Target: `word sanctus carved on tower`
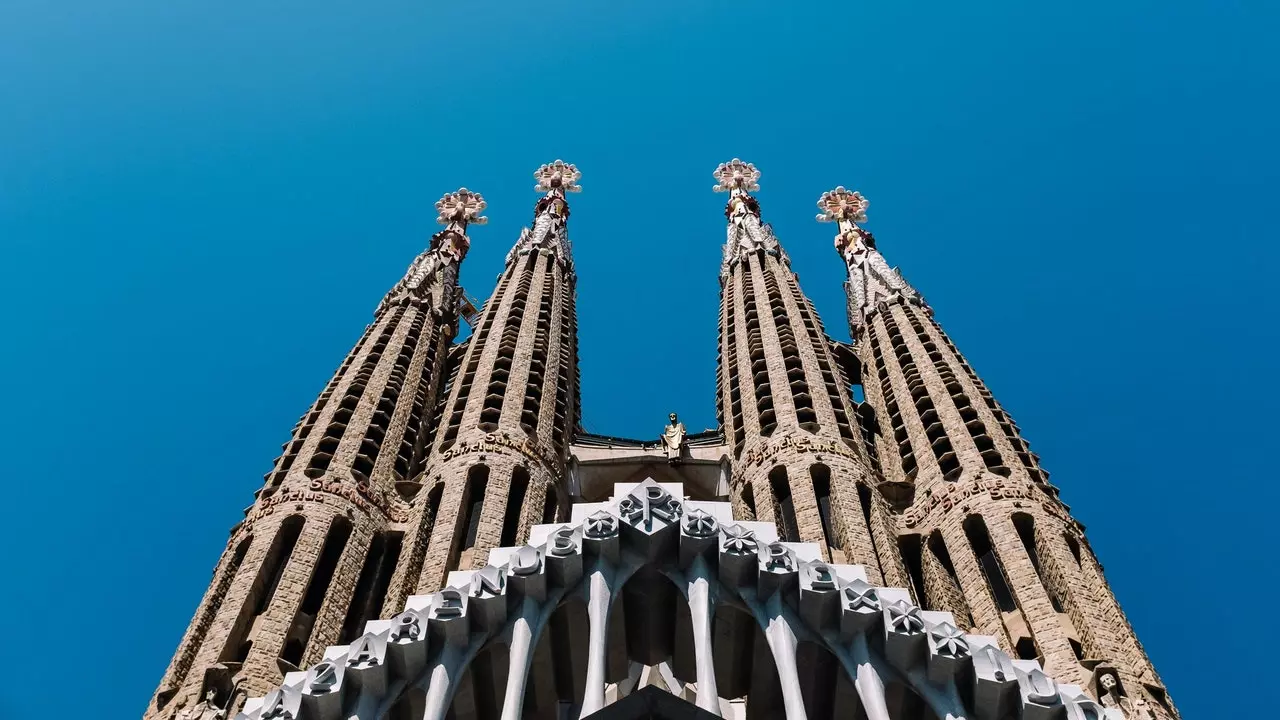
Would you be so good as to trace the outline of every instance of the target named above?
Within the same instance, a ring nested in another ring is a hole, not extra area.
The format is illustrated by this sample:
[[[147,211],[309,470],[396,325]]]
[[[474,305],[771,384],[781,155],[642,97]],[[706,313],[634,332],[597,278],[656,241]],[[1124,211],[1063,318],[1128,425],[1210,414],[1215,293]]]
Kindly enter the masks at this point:
[[[580,170],[559,160],[537,168],[532,223],[517,232],[492,294],[478,311],[465,300],[457,276],[470,246],[469,226],[484,224],[485,199],[463,187],[435,203],[441,229],[379,304],[373,321],[295,429],[215,567],[214,576],[143,718],[161,720],[538,720],[652,718],[939,720],[1168,720],[1178,713],[1110,589],[1090,545],[1017,427],[938,323],[918,292],[882,256],[866,224],[867,199],[841,186],[820,195],[818,220],[838,224],[835,245],[846,270],[851,344],[830,338],[760,207],[760,170],[736,158],[715,168],[716,191],[728,194],[720,283],[716,428],[691,433],[673,411],[657,441],[596,435],[582,428],[569,194],[579,192]],[[457,342],[460,308],[471,314],[472,335]]]

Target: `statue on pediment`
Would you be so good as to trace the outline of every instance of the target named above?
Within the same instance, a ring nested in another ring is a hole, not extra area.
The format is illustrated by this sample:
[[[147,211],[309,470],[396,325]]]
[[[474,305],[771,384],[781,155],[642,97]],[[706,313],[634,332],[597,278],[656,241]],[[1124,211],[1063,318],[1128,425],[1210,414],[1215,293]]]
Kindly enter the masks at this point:
[[[686,444],[686,437],[687,433],[684,425],[678,421],[677,414],[673,412],[669,416],[669,422],[659,440],[659,444],[664,451],[669,462],[674,463],[680,461],[682,450]]]

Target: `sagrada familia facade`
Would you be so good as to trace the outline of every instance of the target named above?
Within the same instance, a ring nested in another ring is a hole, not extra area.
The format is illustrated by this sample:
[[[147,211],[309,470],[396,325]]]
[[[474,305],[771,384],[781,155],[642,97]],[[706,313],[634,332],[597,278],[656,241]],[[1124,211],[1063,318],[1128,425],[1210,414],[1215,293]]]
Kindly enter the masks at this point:
[[[1177,718],[1176,709],[1110,589],[1089,543],[1016,425],[943,330],[919,292],[886,262],[866,224],[867,200],[841,186],[820,195],[818,220],[836,224],[835,248],[846,267],[851,345],[830,339],[755,198],[760,172],[737,158],[715,169],[716,190],[727,194],[727,232],[722,263],[716,431],[689,434],[674,414],[656,440],[591,435],[581,427],[569,193],[579,191],[579,170],[560,161],[538,168],[532,224],[520,232],[490,299],[477,311],[458,287],[458,272],[486,202],[463,188],[436,203],[443,228],[385,297],[363,335],[298,424],[242,521],[235,525],[208,587],[143,717],[158,720],[466,720],[671,718],[945,720]],[[454,342],[461,320],[473,327],[467,340]]]

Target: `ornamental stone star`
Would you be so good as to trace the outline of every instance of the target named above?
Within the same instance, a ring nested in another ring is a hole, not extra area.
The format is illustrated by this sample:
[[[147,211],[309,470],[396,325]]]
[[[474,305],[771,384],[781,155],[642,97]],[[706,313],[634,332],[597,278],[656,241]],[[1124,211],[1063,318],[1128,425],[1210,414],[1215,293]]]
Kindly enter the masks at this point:
[[[718,523],[714,517],[702,509],[694,509],[685,516],[683,525],[685,533],[690,536],[703,538],[714,536],[718,530]]]
[[[724,528],[724,546],[725,552],[736,555],[755,555],[758,551],[758,542],[753,532],[736,525]]]
[[[960,659],[969,656],[970,652],[964,633],[952,624],[944,622],[936,625],[929,631],[938,654],[947,657]]]
[[[730,162],[720,164],[713,174],[718,183],[712,189],[716,192],[729,192],[736,189],[748,192],[754,192],[759,190],[758,182],[761,172],[750,163],[746,163],[735,157]]]
[[[823,212],[817,215],[816,219],[820,222],[838,222],[844,220],[855,222],[867,222],[866,210],[869,206],[869,201],[858,192],[846,190],[843,186],[838,186],[833,190],[824,192],[818,200],[817,205]]]
[[[920,633],[924,630],[924,624],[919,608],[909,604],[902,600],[898,600],[885,606],[888,624],[891,630],[899,633],[908,635]]]
[[[588,517],[585,523],[585,534],[589,537],[595,539],[602,539],[612,537],[617,534],[618,529],[617,524],[617,518],[602,510],[600,510]]]

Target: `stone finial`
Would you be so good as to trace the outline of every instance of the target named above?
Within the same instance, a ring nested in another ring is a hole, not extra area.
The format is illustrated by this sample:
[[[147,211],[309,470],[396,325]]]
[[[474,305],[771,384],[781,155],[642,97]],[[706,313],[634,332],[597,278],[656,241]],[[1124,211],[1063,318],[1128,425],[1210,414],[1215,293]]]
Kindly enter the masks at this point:
[[[730,162],[720,164],[713,174],[718,183],[712,188],[716,192],[730,192],[736,189],[745,192],[754,192],[759,190],[760,171],[753,165],[734,158]]]
[[[488,206],[482,196],[463,187],[454,192],[447,193],[436,202],[435,206],[439,214],[436,220],[441,226],[456,223],[463,225],[470,224],[484,225],[489,219],[479,214]]]
[[[551,192],[558,189],[563,192],[580,192],[581,188],[577,183],[581,176],[581,172],[572,164],[567,164],[558,159],[552,163],[543,165],[536,170],[534,174],[537,183],[534,191],[541,192]]]
[[[823,211],[815,217],[818,222],[867,222],[866,212],[870,202],[857,191],[849,191],[842,186],[838,186],[834,189],[823,193],[816,204]]]

